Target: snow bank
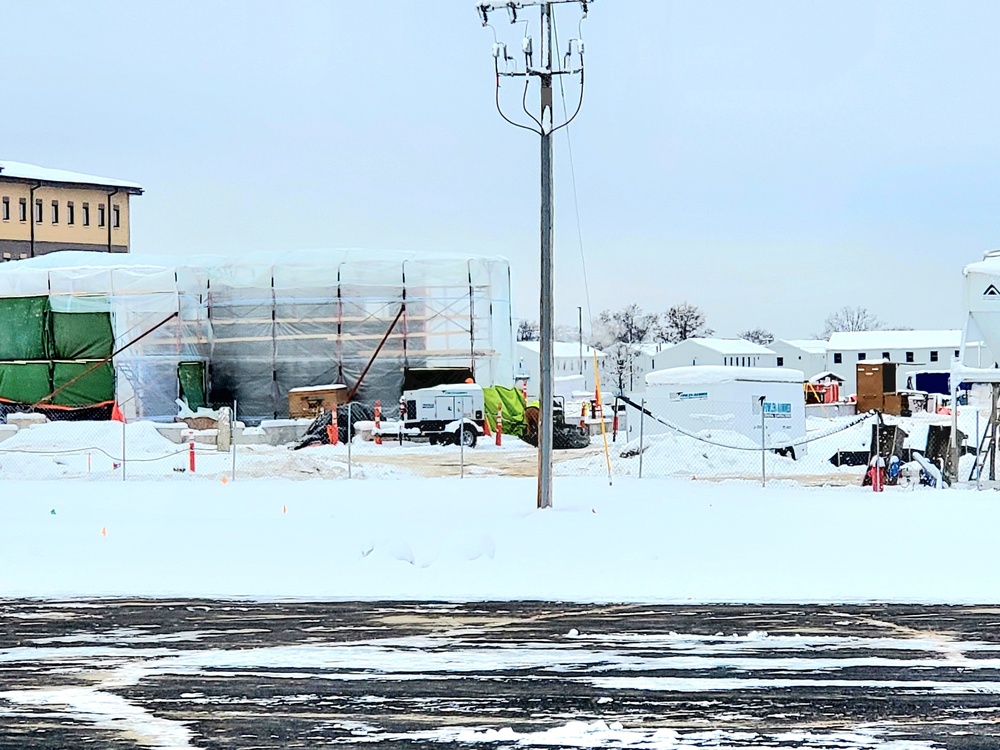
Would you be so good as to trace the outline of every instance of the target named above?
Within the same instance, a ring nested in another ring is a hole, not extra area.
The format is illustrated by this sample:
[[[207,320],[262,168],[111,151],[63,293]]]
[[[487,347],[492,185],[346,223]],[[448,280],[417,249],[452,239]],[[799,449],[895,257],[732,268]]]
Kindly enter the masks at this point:
[[[555,510],[535,510],[535,479],[486,478],[364,482],[264,480],[240,482],[6,482],[0,509],[0,597],[148,596],[432,600],[511,600],[678,602],[999,602],[1000,558],[994,552],[994,530],[1000,522],[1000,507],[991,495],[959,490],[873,492],[856,487],[811,489],[780,482],[763,489],[746,482],[696,482],[673,479],[617,479],[612,488],[601,478],[560,478],[555,482]]]

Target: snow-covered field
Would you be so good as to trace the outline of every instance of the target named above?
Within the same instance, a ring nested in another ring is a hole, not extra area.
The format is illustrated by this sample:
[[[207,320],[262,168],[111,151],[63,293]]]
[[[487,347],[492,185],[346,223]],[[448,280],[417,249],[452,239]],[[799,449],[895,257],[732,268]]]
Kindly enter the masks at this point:
[[[0,597],[179,596],[275,598],[497,600],[700,602],[843,602],[871,600],[921,602],[1000,602],[1000,560],[995,553],[995,529],[1000,527],[1000,506],[992,492],[891,489],[879,495],[861,487],[819,488],[778,481],[762,488],[748,481],[702,482],[677,479],[617,479],[612,487],[601,477],[557,478],[554,510],[536,511],[534,479],[492,478],[351,482],[318,480],[72,482],[6,481],[0,508]]]

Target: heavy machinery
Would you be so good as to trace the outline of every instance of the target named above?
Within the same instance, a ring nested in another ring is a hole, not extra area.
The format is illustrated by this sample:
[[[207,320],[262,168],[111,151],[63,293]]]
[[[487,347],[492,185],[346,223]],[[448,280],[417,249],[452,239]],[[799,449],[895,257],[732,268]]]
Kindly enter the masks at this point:
[[[586,430],[575,424],[567,424],[565,418],[565,401],[561,397],[554,400],[553,409],[553,449],[576,449],[588,447],[590,443],[590,437]],[[525,411],[526,429],[521,438],[532,445],[537,446],[538,442],[538,430],[539,410],[537,406],[528,406]]]

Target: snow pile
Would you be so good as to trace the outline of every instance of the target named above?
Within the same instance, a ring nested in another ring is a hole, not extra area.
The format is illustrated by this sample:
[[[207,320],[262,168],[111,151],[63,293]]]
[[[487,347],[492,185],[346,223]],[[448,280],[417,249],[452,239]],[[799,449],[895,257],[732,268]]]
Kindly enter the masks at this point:
[[[398,481],[312,481],[84,482],[67,487],[49,482],[7,481],[0,507],[0,597],[153,596],[445,600],[512,600],[699,602],[850,602],[854,601],[999,602],[1000,558],[994,554],[993,530],[1000,524],[1000,504],[984,493],[957,490],[872,492],[861,487],[809,488],[782,482],[762,488],[751,483],[617,478],[612,488],[601,478],[558,478],[555,485],[555,510],[535,510],[536,479],[493,478]]]

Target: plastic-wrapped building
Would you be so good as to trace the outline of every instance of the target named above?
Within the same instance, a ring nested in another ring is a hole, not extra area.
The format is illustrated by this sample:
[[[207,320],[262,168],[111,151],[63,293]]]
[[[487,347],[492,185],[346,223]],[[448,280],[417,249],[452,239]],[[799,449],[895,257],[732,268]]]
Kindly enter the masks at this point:
[[[504,258],[369,250],[314,251],[239,257],[164,257],[65,252],[0,265],[0,402],[33,404],[55,392],[46,403],[68,407],[90,406],[116,399],[127,417],[164,418],[176,413],[175,399],[184,394],[191,403],[237,404],[239,416],[249,420],[286,416],[289,388],[333,383],[356,384],[370,361],[358,397],[396,403],[408,368],[468,367],[480,384],[510,385],[514,374],[509,265]],[[94,366],[114,353],[109,365]],[[371,359],[384,338],[378,358]]]

